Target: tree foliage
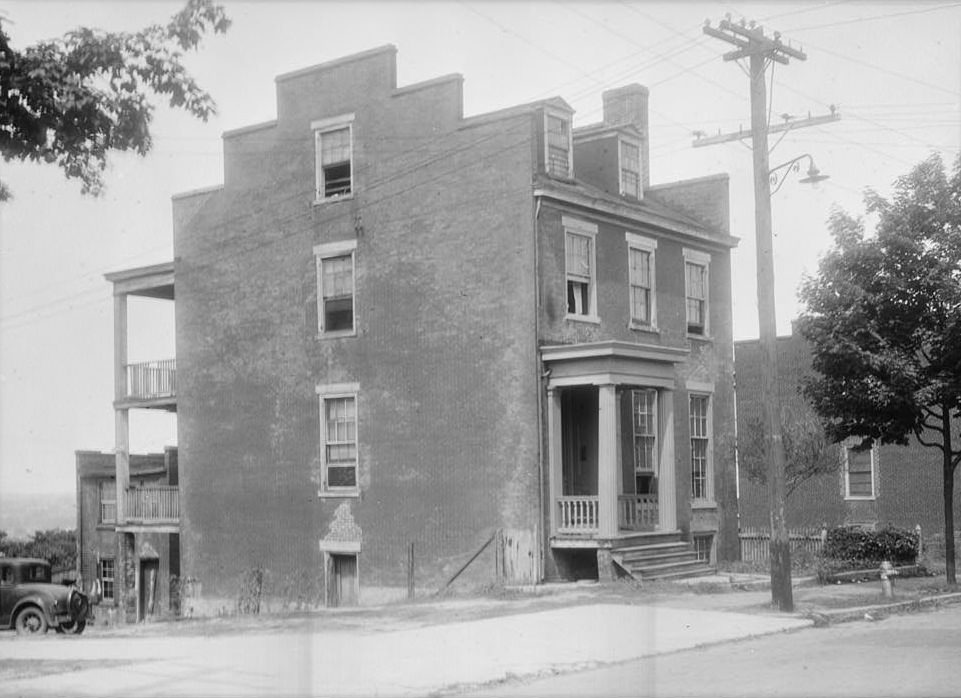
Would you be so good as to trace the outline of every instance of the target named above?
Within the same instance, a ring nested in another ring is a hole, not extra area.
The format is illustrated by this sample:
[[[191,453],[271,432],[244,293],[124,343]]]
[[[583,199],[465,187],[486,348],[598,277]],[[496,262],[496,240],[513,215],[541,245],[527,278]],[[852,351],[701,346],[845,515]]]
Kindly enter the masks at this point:
[[[800,294],[807,308],[798,325],[812,346],[814,374],[804,391],[823,420],[828,437],[836,442],[855,437],[865,449],[873,443],[906,444],[911,438],[942,453],[946,548],[949,583],[955,581],[953,538],[953,478],[961,453],[959,410],[961,406],[961,157],[950,175],[938,156],[933,156],[896,181],[890,201],[869,190],[865,196],[866,211],[877,219],[875,235],[866,235],[864,221],[836,209],[828,220],[835,246],[822,258],[817,276],[805,280]]]
[[[28,557],[44,559],[50,562],[53,570],[71,570],[75,568],[77,552],[77,542],[75,530],[52,529],[43,531],[37,530],[32,537],[26,540],[10,539],[4,531],[0,531],[0,553],[8,557]]]
[[[786,493],[787,498],[804,482],[818,475],[836,471],[839,465],[838,460],[826,457],[827,440],[819,418],[808,406],[795,408],[783,406],[781,412],[781,431],[786,463],[785,477]],[[738,455],[739,466],[750,480],[762,485],[767,482],[769,464],[764,458],[764,426],[762,420],[757,416],[746,419],[745,427],[739,435]]]
[[[215,105],[209,94],[200,88],[183,64],[184,51],[196,49],[206,32],[224,33],[231,24],[222,7],[209,0],[192,0],[165,25],[152,25],[134,33],[101,31],[82,27],[57,40],[41,42],[21,50],[14,49],[3,26],[0,22],[0,150],[5,161],[32,161],[57,164],[68,178],[80,179],[83,193],[99,194],[104,186],[103,178],[109,151],[133,151],[144,156],[152,147],[150,129],[153,113],[150,95],[166,98],[171,107],[179,108],[205,121],[215,113]],[[0,181],[0,201],[10,198],[9,188]]]

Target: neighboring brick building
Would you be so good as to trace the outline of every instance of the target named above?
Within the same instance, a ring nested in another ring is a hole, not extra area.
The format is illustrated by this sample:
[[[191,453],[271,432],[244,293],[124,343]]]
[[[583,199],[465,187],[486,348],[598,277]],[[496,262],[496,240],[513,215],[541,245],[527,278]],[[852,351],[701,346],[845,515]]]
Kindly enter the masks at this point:
[[[116,618],[126,602],[124,617],[131,619],[141,619],[169,614],[172,610],[170,584],[180,573],[179,533],[169,531],[170,524],[176,525],[176,521],[168,517],[167,530],[152,530],[142,522],[149,517],[158,526],[161,515],[159,500],[140,511],[128,511],[128,521],[118,526],[116,459],[114,454],[79,450],[76,454],[77,486],[77,532],[79,556],[77,566],[85,591],[100,590],[101,600],[96,614],[101,621]],[[160,454],[131,455],[129,469],[130,485],[139,492],[166,492],[169,497],[178,488],[177,449],[169,448]],[[120,542],[133,543],[136,535],[136,546],[121,550]]]
[[[830,473],[816,477],[800,485],[786,500],[786,517],[789,528],[804,528],[850,524],[870,526],[892,525],[911,529],[920,524],[925,538],[942,535],[944,530],[942,473],[940,450],[925,447],[913,440],[908,446],[877,445],[869,451],[855,452],[839,444],[827,445],[824,457]],[[807,404],[800,390],[803,379],[812,373],[810,348],[801,335],[777,337],[778,383],[781,404],[796,413]],[[735,359],[737,388],[738,432],[742,436],[759,413],[760,356],[758,340],[735,342]],[[740,525],[745,528],[769,528],[769,494],[767,485],[750,480],[741,470],[739,503]],[[961,482],[955,482],[955,521],[961,521]]]
[[[572,109],[559,97],[468,118],[462,115],[462,79],[458,74],[397,88],[394,48],[389,46],[277,77],[277,120],[224,133],[224,186],[175,196],[176,368],[183,572],[197,581],[197,609],[230,608],[250,570],[267,570],[274,588],[316,583],[330,604],[393,598],[406,593],[411,543],[417,590],[437,590],[484,547],[457,582],[489,583],[493,572],[514,583],[615,572],[614,564],[639,574],[700,570],[693,558],[737,556],[736,487],[733,451],[715,448],[716,439],[734,429],[733,366],[727,176],[650,187],[646,88],[634,84],[604,93],[604,122],[572,130]],[[671,558],[640,564],[633,545],[682,540]],[[120,273],[137,279],[150,269]]]

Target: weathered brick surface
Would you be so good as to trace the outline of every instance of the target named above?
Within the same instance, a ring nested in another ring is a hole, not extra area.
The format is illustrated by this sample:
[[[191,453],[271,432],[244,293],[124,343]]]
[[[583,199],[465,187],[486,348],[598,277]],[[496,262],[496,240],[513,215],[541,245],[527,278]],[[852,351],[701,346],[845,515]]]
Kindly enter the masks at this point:
[[[346,500],[365,537],[360,558],[362,585],[405,586],[407,543],[417,543],[418,584],[438,584],[498,526],[534,529],[536,515],[529,506],[536,493],[536,371],[534,343],[523,338],[533,324],[531,208],[531,115],[461,127],[460,79],[441,80],[421,88],[395,91],[386,55],[376,54],[330,71],[279,80],[279,118],[276,126],[227,137],[225,188],[176,218],[178,409],[184,525],[184,573],[202,580],[205,595],[228,595],[241,571],[258,565],[279,573],[296,569],[323,570],[319,547],[343,498],[318,498],[319,434],[317,384],[359,382],[360,497]],[[357,337],[318,340],[314,244],[356,238]],[[310,120],[354,112],[355,191],[352,199],[313,206],[314,156]],[[251,156],[235,156],[250,141]]]
[[[872,501],[845,501],[843,475],[840,469],[810,480],[800,486],[787,500],[786,514],[789,527],[830,526],[853,522],[875,522],[880,525],[889,524],[912,529],[919,523],[925,532],[941,532],[944,526],[942,477],[940,452],[913,441],[906,446],[886,445],[880,446],[877,476],[877,498]],[[812,371],[810,353],[806,343],[801,336],[778,337],[777,344],[779,378],[778,385],[781,404],[798,405],[803,403],[800,387],[802,379]],[[757,340],[736,342],[735,346],[737,385],[738,422],[741,430],[759,414],[759,349]],[[769,527],[769,498],[767,486],[755,483],[742,474],[740,484],[740,524],[745,527]],[[961,482],[955,481],[955,520],[961,520]],[[839,462],[839,446],[829,445],[823,458],[832,463]]]

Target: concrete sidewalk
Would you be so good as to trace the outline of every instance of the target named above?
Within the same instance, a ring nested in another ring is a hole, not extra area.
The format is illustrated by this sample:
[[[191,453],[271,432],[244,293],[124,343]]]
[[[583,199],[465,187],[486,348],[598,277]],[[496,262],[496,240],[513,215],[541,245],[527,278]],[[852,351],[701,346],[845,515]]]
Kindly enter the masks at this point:
[[[242,635],[234,633],[210,637],[94,637],[2,643],[3,659],[90,660],[129,658],[131,664],[4,682],[3,691],[7,695],[52,696],[300,696],[422,696],[522,676],[536,676],[580,669],[710,644],[808,627],[813,621],[786,615],[761,615],[650,605],[606,603],[578,606],[385,632],[353,631]]]

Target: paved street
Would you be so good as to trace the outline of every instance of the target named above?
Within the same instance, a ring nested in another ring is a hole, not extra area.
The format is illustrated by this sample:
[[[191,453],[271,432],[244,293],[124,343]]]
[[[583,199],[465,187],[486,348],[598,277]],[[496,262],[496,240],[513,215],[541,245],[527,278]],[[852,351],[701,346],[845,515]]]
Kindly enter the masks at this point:
[[[462,690],[514,676],[546,675],[632,660],[649,654],[684,650],[698,645],[809,627],[812,622],[785,615],[758,615],[665,607],[607,603],[571,607],[391,631],[357,629],[292,633],[232,633],[203,637],[111,637],[49,638],[1,643],[0,656],[7,660],[85,660],[95,667],[104,659],[127,658],[130,664],[4,682],[5,694],[37,696],[148,696],[425,695],[438,691]]]
[[[857,622],[759,638],[631,661],[614,666],[531,682],[504,684],[468,694],[474,697],[513,696],[619,696],[635,698],[645,696],[735,696],[742,697],[913,696],[933,698],[961,695],[961,606],[952,606],[938,611],[891,617],[875,622]]]

